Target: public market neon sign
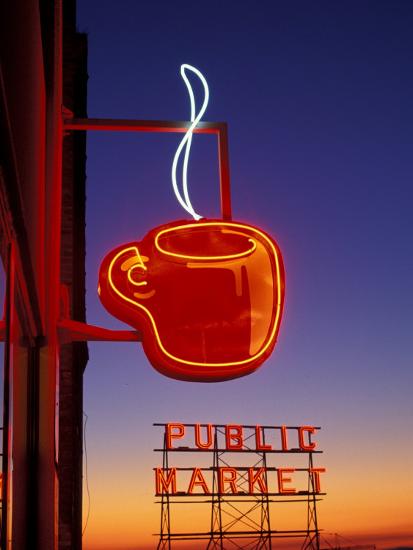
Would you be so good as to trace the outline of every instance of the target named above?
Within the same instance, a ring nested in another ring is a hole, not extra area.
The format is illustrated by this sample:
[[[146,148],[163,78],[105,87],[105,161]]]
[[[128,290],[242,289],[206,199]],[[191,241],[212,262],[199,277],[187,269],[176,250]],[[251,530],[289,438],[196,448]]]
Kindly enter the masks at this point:
[[[314,495],[322,493],[321,475],[327,471],[324,467],[295,468],[286,466],[268,467],[245,467],[225,465],[214,469],[195,466],[182,468],[172,467],[155,467],[155,492],[158,497],[163,494],[180,495],[212,494],[210,481],[207,476],[215,475],[217,480],[217,492],[221,494],[240,495],[268,494],[275,495],[288,495],[293,496],[308,491],[308,486],[304,489],[295,485],[295,472],[304,472],[310,477]],[[165,427],[165,450],[170,451],[192,453],[212,451],[238,453],[248,452],[265,453],[307,454],[318,452],[316,442],[311,437],[317,433],[317,428],[313,426],[300,426],[293,428],[278,426],[270,430],[261,426],[255,426],[251,435],[251,428],[238,425],[225,425],[220,429],[224,434],[224,446],[217,449],[215,433],[216,427],[210,424],[202,425],[198,424],[186,425],[179,423],[167,423]],[[190,471],[190,477],[180,478],[183,474],[182,470]],[[248,490],[240,489],[240,482],[247,483]],[[268,431],[272,432],[271,442],[268,437]],[[253,444],[248,442],[254,434]],[[249,435],[244,434],[249,429]],[[188,435],[188,428],[192,430]]]

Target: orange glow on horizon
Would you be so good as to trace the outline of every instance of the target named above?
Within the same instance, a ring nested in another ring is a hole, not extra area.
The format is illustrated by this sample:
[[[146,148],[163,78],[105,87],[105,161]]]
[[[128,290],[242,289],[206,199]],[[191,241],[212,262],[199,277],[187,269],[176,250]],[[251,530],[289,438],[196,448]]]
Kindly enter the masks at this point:
[[[323,534],[328,539],[328,533],[338,533],[352,542],[360,544],[376,544],[378,549],[400,546],[413,546],[413,535],[411,531],[411,519],[413,511],[413,504],[410,497],[411,481],[404,481],[403,470],[399,468],[391,482],[379,475],[383,465],[380,461],[373,470],[373,483],[366,479],[364,468],[355,469],[351,464],[346,472],[343,466],[328,467],[329,472],[325,482],[321,479],[322,487],[327,484],[328,495],[317,507],[320,528],[324,529]],[[154,503],[153,495],[154,485],[153,477],[143,475],[142,468],[150,467],[130,461],[120,470],[116,468],[118,453],[104,461],[90,454],[90,479],[92,498],[90,519],[83,540],[84,550],[143,550],[156,548],[157,538],[152,535],[159,531],[159,505]],[[182,510],[174,510],[174,523],[177,529],[185,530],[189,522],[202,530],[209,523],[210,509],[194,507],[191,511],[185,505]],[[302,513],[293,507],[287,510],[294,522],[301,522]],[[288,546],[289,542],[279,539],[280,550],[285,546],[293,550],[297,549],[297,541]],[[354,487],[361,483],[364,490],[355,497]],[[284,524],[274,516],[272,524],[281,528]],[[253,491],[259,492],[258,482]],[[84,514],[88,508],[85,501]],[[114,476],[113,471],[119,472]]]

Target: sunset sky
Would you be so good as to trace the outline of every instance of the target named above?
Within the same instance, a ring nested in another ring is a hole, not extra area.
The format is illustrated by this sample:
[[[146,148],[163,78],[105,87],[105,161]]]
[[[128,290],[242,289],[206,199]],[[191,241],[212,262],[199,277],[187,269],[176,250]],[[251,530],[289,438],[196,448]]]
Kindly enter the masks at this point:
[[[316,457],[317,464],[328,468],[323,483],[328,494],[319,507],[319,524],[330,541],[334,532],[353,542],[377,544],[377,548],[413,547],[413,366],[412,362],[413,302],[413,152],[413,3],[406,0],[287,1],[78,0],[78,29],[89,34],[88,117],[175,120],[189,119],[188,93],[178,71],[182,62],[197,66],[207,78],[212,96],[204,120],[228,122],[234,220],[256,224],[273,236],[282,250],[286,269],[286,302],[278,342],[272,357],[254,374],[234,381],[212,384],[178,382],[162,376],[151,367],[138,343],[90,343],[90,359],[85,375],[86,437],[90,507],[85,484],[84,521],[90,511],[84,538],[84,550],[142,550],[156,547],[160,510],[154,502],[153,468],[162,462],[153,450],[161,444],[162,434],[153,422],[321,425],[317,439],[324,454]],[[107,252],[120,244],[140,239],[152,228],[172,220],[189,219],[171,192],[170,170],[179,134],[89,133],[87,175],[87,322],[111,328],[126,328],[104,310],[96,294],[98,266]],[[193,207],[206,217],[219,216],[218,173],[216,137],[195,135],[189,165],[189,185]],[[208,510],[176,512],[176,525],[209,523]],[[292,511],[288,520],[301,526],[306,517]]]

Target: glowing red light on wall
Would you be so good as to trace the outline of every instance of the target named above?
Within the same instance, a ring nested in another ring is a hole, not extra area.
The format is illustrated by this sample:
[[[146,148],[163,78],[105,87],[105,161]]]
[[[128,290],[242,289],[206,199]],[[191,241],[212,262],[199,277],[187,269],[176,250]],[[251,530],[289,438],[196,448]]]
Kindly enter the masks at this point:
[[[142,241],[125,244],[110,252],[102,262],[99,275],[99,293],[102,303],[112,315],[141,331],[144,350],[151,364],[160,372],[173,378],[194,381],[220,381],[245,375],[257,369],[271,353],[274,347],[281,319],[284,297],[284,271],[280,252],[274,241],[259,229],[243,223],[201,220],[196,222],[176,222],[156,228],[149,232]]]

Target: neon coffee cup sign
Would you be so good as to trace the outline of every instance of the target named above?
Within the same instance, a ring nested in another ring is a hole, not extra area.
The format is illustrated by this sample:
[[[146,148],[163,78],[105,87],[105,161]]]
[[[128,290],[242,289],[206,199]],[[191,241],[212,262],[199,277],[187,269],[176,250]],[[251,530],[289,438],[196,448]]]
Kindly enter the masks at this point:
[[[236,378],[250,373],[259,367],[271,353],[275,345],[281,319],[284,299],[284,271],[280,250],[272,238],[260,229],[244,223],[203,219],[195,212],[190,202],[187,190],[186,169],[190,143],[191,128],[182,140],[174,160],[173,171],[176,175],[177,158],[186,144],[183,178],[183,196],[177,192],[178,200],[196,221],[177,221],[152,229],[141,241],[124,244],[107,254],[101,265],[99,273],[99,295],[103,304],[110,313],[141,332],[144,351],[152,365],[163,374],[176,379],[211,382]],[[190,120],[197,122],[192,108]]]

